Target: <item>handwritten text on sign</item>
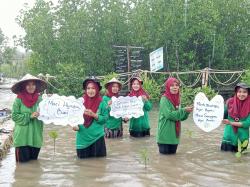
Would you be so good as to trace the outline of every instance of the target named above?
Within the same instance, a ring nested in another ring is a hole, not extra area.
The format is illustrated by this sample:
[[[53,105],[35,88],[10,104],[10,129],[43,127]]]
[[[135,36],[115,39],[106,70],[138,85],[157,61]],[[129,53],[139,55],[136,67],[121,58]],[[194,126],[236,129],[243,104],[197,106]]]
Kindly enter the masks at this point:
[[[195,124],[205,132],[209,132],[215,129],[220,126],[222,119],[223,121],[224,113],[224,100],[222,96],[220,95],[216,95],[210,102],[208,99],[205,94],[201,92],[197,94],[195,98],[194,105],[193,117]]]
[[[116,118],[133,118],[131,117],[137,118],[144,115],[143,109],[143,105],[144,105],[141,97],[134,97],[136,96],[130,97],[131,96],[124,97],[123,96],[116,98],[117,97],[112,97],[112,101],[110,115]]]
[[[50,97],[48,97],[42,100],[39,105],[39,110],[40,114],[38,119],[43,121],[44,123],[48,124],[52,123],[56,125],[61,125],[63,126],[70,125],[74,126],[79,124],[83,124],[84,120],[83,115],[85,108],[83,104],[83,100],[82,98],[76,99],[75,97],[71,96],[68,97],[64,96],[60,96],[56,94],[55,94]]]

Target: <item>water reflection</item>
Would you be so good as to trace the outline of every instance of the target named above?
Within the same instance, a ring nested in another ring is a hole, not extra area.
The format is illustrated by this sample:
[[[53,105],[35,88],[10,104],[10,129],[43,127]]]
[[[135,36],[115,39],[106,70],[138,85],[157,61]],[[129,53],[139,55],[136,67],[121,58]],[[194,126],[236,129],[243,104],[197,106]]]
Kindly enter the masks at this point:
[[[123,138],[112,140],[106,140],[107,150],[108,154],[106,158],[95,158],[84,160],[79,160],[76,158],[75,143],[75,133],[68,127],[45,125],[44,140],[44,145],[41,150],[39,160],[24,164],[16,165],[14,155],[14,149],[12,149],[6,158],[0,162],[0,186],[75,186],[106,187],[115,186],[124,187],[131,186],[135,187],[168,186],[183,186],[187,187],[198,186],[250,186],[250,154],[242,156],[241,160],[236,159],[233,154],[220,151],[220,143],[223,131],[223,125],[210,133],[203,132],[194,125],[192,119],[183,122],[181,142],[176,155],[170,155],[168,156],[159,154],[155,136],[158,114],[156,110],[150,113],[152,127],[152,136],[150,137],[139,139],[130,138],[128,134],[128,124],[124,125],[125,134]],[[53,149],[53,140],[47,135],[50,130],[58,131],[59,136],[56,142],[56,153],[54,157]],[[148,152],[149,162],[146,170],[140,156],[140,150],[147,148]],[[187,129],[193,133],[187,133]]]

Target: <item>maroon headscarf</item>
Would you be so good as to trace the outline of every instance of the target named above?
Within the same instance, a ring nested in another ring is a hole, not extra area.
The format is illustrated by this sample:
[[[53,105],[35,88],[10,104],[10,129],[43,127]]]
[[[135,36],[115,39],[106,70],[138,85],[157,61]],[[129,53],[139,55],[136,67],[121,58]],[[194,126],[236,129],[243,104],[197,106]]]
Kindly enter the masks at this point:
[[[230,117],[234,118],[234,119],[237,123],[240,119],[245,118],[249,115],[250,111],[250,98],[249,94],[248,97],[244,100],[239,100],[237,96],[237,93],[240,88],[239,86],[236,90],[235,95],[229,99],[227,101],[228,113]],[[238,127],[233,126],[233,129],[236,134],[238,131]]]
[[[180,102],[180,95],[179,91],[177,94],[172,94],[170,91],[170,86],[172,86],[175,82],[179,84],[179,81],[175,78],[171,77],[170,79],[169,77],[165,83],[165,93],[162,95],[164,96],[172,103],[176,110],[179,106]],[[181,125],[180,121],[176,121],[175,124],[176,133],[176,137],[179,137],[180,135]]]
[[[29,81],[28,81],[24,83],[23,83],[22,87],[21,92],[20,91],[17,95],[17,98],[21,99],[22,103],[27,107],[29,108],[33,107],[36,103],[39,97],[39,92],[38,94],[37,88],[34,93],[31,94],[26,91],[26,87]]]
[[[100,104],[102,100],[102,97],[100,95],[100,91],[98,85],[93,81],[88,81],[86,84],[85,92],[83,96],[84,101],[83,105],[84,105],[86,109],[90,109],[91,110],[95,113],[96,113]],[[87,87],[89,83],[93,83],[95,87],[96,93],[97,94],[93,97],[89,97],[86,92]],[[85,115],[83,115],[84,119],[84,125],[87,129],[89,127],[94,119],[95,118]]]
[[[119,91],[121,89],[119,84],[117,83],[109,83],[107,89],[107,94],[106,95],[111,98],[111,97],[115,96],[113,97],[118,97],[119,93],[114,93],[112,92],[112,88],[113,84],[118,84],[119,88]]]
[[[132,97],[133,96],[140,97],[138,96],[143,96],[143,95],[147,97],[148,100],[150,97],[146,91],[142,88],[142,82],[139,80],[138,79],[134,79],[131,83],[131,90],[129,94],[127,95]],[[140,88],[138,91],[136,91],[132,88],[132,84],[133,84],[135,80],[137,80],[139,82]]]

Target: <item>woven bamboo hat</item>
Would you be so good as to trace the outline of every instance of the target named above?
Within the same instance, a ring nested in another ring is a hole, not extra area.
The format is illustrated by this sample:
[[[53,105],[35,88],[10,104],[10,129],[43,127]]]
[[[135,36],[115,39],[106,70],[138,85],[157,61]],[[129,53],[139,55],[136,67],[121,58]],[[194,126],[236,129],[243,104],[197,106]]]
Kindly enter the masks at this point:
[[[22,91],[23,87],[24,84],[29,81],[35,81],[37,91],[40,92],[44,91],[47,87],[47,83],[43,80],[36,77],[30,74],[26,74],[26,75],[11,87],[12,92],[16,94],[17,94]]]
[[[122,85],[122,83],[117,79],[116,78],[112,78],[112,79],[108,81],[105,85],[106,90],[107,89],[109,85],[109,84],[113,83],[117,83],[121,89]]]

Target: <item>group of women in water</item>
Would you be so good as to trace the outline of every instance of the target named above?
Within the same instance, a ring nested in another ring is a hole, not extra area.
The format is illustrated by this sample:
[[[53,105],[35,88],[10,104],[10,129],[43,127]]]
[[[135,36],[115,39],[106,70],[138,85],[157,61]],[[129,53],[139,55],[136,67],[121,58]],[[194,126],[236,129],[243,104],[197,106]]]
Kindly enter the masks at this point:
[[[86,109],[83,114],[84,123],[72,128],[76,133],[76,149],[77,157],[81,159],[92,157],[104,157],[107,155],[105,142],[105,138],[122,138],[123,134],[123,122],[127,123],[129,120],[129,135],[136,138],[150,136],[150,125],[148,112],[152,109],[152,104],[150,100],[150,94],[143,89],[143,82],[139,76],[133,76],[130,80],[130,91],[128,96],[141,96],[144,104],[143,109],[144,115],[138,118],[117,118],[110,116],[111,97],[118,97],[123,84],[118,80],[115,77],[105,84],[106,94],[102,97],[100,93],[102,87],[99,81],[94,78],[88,78],[83,81],[83,104]],[[15,123],[14,134],[13,133],[16,161],[19,162],[24,162],[37,159],[43,142],[43,122],[37,119],[39,115],[38,108],[39,103],[42,99],[39,93],[46,89],[46,82],[27,73],[20,81],[13,85],[12,90],[17,96],[14,102],[12,110],[12,118]],[[176,79],[172,77],[167,79],[165,83],[165,90],[160,100],[156,139],[159,149],[159,153],[167,155],[176,153],[181,134],[181,121],[186,120],[193,109],[193,106],[180,107],[180,82]],[[250,99],[249,94],[250,88],[244,83],[239,83],[235,88],[234,96],[225,102],[225,114],[222,123],[225,124],[223,137],[221,147],[221,151],[230,151],[234,152],[238,150],[238,139],[242,142],[242,151],[248,147],[250,119]]]

